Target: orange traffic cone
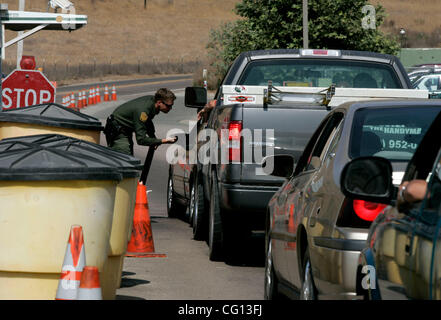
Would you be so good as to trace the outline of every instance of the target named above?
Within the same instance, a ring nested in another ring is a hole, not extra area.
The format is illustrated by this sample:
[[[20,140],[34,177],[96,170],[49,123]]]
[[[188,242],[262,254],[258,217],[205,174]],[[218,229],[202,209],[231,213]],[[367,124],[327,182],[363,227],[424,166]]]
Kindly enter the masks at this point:
[[[97,102],[96,97],[96,93],[95,88],[92,87],[92,96],[93,104],[95,105]]]
[[[114,84],[112,87],[112,100],[115,101],[117,100],[117,97],[116,88]]]
[[[102,300],[102,291],[100,286],[99,273],[98,268],[94,266],[85,266],[82,275],[77,297],[77,300]]]
[[[100,103],[101,101],[100,90],[99,86],[97,86],[96,91],[96,103]]]
[[[75,103],[75,94],[72,92],[70,100],[70,108],[75,108],[76,104]]]
[[[93,105],[93,101],[92,90],[90,87],[89,92],[88,101],[88,105]]]
[[[83,104],[82,93],[83,92],[79,91],[78,96],[77,109],[79,109],[83,108]]]
[[[87,105],[87,99],[86,92],[87,91],[83,90],[83,97],[82,95],[83,103],[83,107],[86,107]]]
[[[77,296],[83,269],[86,263],[84,240],[81,226],[75,225],[72,226],[68,240],[67,247],[62,268],[61,275],[56,294],[56,300],[75,300]]]
[[[108,87],[109,86],[105,85],[104,97],[104,101],[107,101],[105,102],[109,101],[109,92]]]
[[[147,257],[166,257],[166,254],[159,254],[155,253],[152,231],[147,198],[146,186],[139,182],[137,190],[133,224],[131,238],[128,244],[126,256],[129,257],[136,257],[140,258]]]

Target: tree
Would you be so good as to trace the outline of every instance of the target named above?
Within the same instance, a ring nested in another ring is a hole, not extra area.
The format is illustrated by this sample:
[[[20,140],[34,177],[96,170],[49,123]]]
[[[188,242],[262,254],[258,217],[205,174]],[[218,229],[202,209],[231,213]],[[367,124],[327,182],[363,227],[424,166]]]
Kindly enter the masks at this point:
[[[219,76],[224,74],[228,65],[243,51],[265,49],[290,48],[301,48],[303,44],[302,15],[302,0],[244,0],[236,5],[236,12],[241,18],[234,22],[226,23],[216,30],[211,30],[209,43],[207,47],[212,60],[212,64]],[[367,7],[376,10],[365,11],[364,6],[369,5],[368,0],[308,0],[309,36],[309,47],[319,49],[339,49],[371,51],[392,54],[396,54],[400,48],[397,41],[383,34],[378,28],[383,23],[385,16],[384,8],[380,5]],[[374,18],[374,27],[362,23],[369,19],[368,13]]]

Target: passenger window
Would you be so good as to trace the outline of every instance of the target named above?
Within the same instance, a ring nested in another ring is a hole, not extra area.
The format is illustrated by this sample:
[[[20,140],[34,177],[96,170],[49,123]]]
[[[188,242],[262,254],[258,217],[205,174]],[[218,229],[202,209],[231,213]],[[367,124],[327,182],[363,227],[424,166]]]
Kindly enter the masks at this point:
[[[311,157],[311,154],[313,150],[315,144],[317,140],[320,136],[327,124],[330,120],[329,116],[322,121],[308,142],[301,156],[298,161],[293,175],[295,176],[304,171],[306,171],[307,166]]]
[[[335,128],[331,134],[329,141],[326,146],[324,150],[326,151],[326,155],[325,155],[321,158],[323,159],[329,156],[330,153],[334,152],[337,146],[341,136],[341,130],[343,121],[342,120],[336,128]]]
[[[435,226],[440,218],[441,188],[441,151],[438,155],[437,160],[431,173],[430,176],[425,197],[421,204],[414,207],[415,210],[417,210],[417,219],[427,225]]]
[[[409,181],[415,179],[421,179],[426,180],[431,172],[433,168],[434,163],[437,158],[438,150],[435,146],[439,146],[439,126],[441,123],[441,118],[437,117],[432,124],[430,128],[426,133],[419,145],[408,165],[403,181]]]
[[[320,165],[321,161],[323,160],[323,156],[326,151],[326,145],[329,145],[330,139],[332,137],[341,121],[343,118],[343,113],[339,112],[334,114],[328,122],[326,126],[321,134],[314,147],[312,154],[308,160],[308,164],[306,170],[312,170],[317,169]]]

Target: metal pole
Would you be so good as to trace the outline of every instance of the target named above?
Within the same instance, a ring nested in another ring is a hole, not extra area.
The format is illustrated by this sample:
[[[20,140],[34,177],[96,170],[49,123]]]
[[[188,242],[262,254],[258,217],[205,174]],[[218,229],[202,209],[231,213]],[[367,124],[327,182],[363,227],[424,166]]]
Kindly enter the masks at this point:
[[[1,111],[3,107],[2,102],[2,96],[3,98],[2,91],[2,84],[3,76],[2,65],[2,61],[3,61],[1,52],[3,51],[3,36],[4,38],[3,31],[3,25],[1,17],[0,18],[0,111]],[[3,9],[2,7],[1,9]]]
[[[149,148],[144,165],[139,181],[146,185],[146,183],[148,175],[152,162],[155,151],[155,146],[149,146]]]
[[[303,0],[303,9],[302,7],[303,15],[303,47],[304,49],[308,49],[309,45],[308,25],[308,0]]]
[[[3,108],[2,99],[2,85],[3,73],[2,68],[3,54],[4,47],[3,49],[4,44],[4,40],[3,39],[5,35],[4,34],[4,30],[2,20],[0,16],[0,53],[1,51],[0,58],[0,112]],[[0,13],[3,13],[8,11],[8,4],[0,4]]]
[[[22,58],[23,52],[23,41],[19,41],[17,44],[17,69],[20,69],[20,62]],[[24,11],[25,9],[25,0],[19,0],[19,11]],[[23,31],[19,31],[17,36],[21,36],[23,33]]]

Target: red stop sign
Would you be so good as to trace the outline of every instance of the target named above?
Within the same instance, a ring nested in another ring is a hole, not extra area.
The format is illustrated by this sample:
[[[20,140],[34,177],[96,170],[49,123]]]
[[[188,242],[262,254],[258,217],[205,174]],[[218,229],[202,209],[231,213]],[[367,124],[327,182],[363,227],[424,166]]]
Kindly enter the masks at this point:
[[[48,79],[38,70],[15,70],[5,78],[2,84],[2,100],[4,109],[12,109],[39,104],[50,103],[55,102],[56,89]]]

